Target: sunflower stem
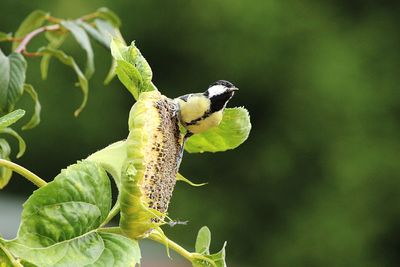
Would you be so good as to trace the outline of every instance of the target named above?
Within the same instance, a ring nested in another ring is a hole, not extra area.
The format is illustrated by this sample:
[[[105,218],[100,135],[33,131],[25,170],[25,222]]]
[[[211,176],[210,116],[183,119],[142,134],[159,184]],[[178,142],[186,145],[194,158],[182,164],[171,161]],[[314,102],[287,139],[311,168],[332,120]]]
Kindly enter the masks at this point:
[[[19,174],[34,184],[39,187],[45,186],[48,183],[42,179],[38,176],[27,169],[13,162],[7,160],[1,159],[0,160],[0,166],[7,168]]]

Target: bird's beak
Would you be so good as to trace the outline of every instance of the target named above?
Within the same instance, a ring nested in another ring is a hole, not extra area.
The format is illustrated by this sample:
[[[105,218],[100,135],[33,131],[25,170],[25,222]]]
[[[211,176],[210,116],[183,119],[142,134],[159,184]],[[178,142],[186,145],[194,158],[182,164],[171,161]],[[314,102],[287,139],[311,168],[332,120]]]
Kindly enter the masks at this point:
[[[229,91],[233,92],[234,91],[238,91],[239,89],[235,87],[231,87],[233,88],[229,88]]]

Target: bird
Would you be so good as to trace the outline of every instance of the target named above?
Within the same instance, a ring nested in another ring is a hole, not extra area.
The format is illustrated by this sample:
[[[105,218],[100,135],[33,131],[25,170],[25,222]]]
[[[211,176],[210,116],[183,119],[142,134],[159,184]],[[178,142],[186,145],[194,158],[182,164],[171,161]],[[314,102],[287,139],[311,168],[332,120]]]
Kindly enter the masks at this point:
[[[194,93],[181,96],[174,99],[174,104],[176,102],[178,119],[184,128],[186,129],[185,140],[189,138],[190,136],[204,132],[213,127],[217,126],[222,122],[223,112],[228,102],[233,96],[235,92],[239,89],[230,82],[225,80],[218,80],[210,85],[204,93]]]

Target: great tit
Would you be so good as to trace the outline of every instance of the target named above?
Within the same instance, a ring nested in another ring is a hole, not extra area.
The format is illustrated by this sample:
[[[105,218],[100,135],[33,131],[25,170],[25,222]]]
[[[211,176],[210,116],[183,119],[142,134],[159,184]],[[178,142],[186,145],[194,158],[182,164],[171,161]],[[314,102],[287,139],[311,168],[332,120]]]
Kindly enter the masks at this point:
[[[234,96],[234,92],[238,90],[232,83],[224,80],[219,80],[210,85],[208,89],[203,93],[197,93],[184,95],[174,99],[177,106],[178,113],[178,117],[182,125],[186,128],[187,132],[184,139],[186,139],[192,135],[204,132],[211,128],[219,125],[222,119],[224,109],[229,100]]]

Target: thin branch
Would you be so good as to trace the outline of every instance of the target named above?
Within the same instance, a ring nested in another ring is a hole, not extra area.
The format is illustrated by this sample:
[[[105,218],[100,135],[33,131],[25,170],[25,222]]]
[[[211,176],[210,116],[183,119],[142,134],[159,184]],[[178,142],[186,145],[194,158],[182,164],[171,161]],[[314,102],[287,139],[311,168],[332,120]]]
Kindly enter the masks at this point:
[[[47,184],[47,182],[46,182],[38,176],[27,169],[17,164],[7,160],[1,159],[0,160],[0,166],[7,168],[19,174],[27,179],[37,186],[40,187],[41,187]]]
[[[24,37],[19,45],[15,50],[15,52],[20,53],[26,50],[26,47],[29,42],[36,36],[43,32],[48,31],[53,31],[58,30],[61,28],[59,24],[53,24],[55,25],[45,26],[41,27],[29,33]]]

